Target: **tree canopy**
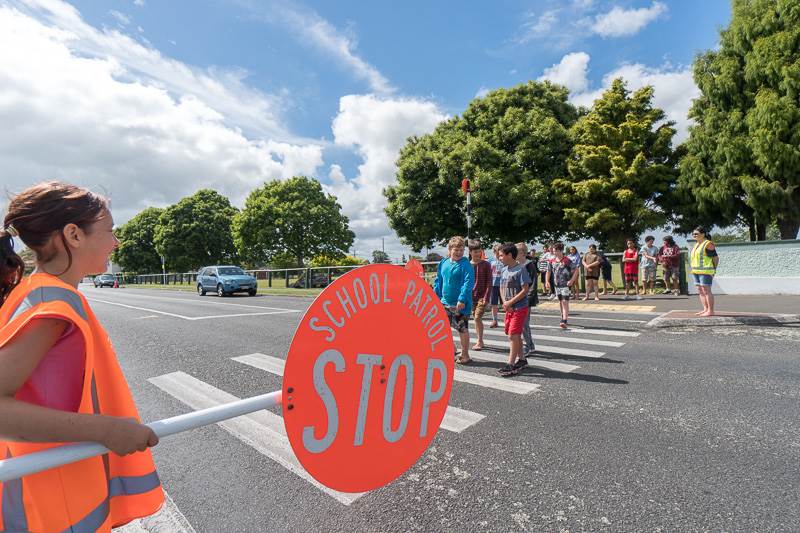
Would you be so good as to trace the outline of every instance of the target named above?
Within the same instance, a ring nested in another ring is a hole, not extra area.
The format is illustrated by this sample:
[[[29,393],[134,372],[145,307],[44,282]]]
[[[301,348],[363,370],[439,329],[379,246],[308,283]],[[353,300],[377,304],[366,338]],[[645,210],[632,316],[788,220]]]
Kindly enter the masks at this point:
[[[776,220],[783,239],[796,238],[800,222],[800,4],[795,0],[734,0],[730,26],[720,32],[720,49],[699,54],[694,63],[694,78],[702,94],[692,105],[690,116],[695,122],[686,145],[688,153],[681,163],[680,188],[693,200],[698,216],[713,219],[719,225],[742,223],[749,226],[752,237],[763,241],[770,222]]]
[[[231,235],[231,222],[237,212],[227,198],[212,190],[203,189],[171,206],[163,210],[159,218],[159,222],[155,232],[154,241],[157,252],[165,257],[167,268],[174,271],[186,271],[196,269],[209,264],[229,263],[236,261],[236,254]]]
[[[233,220],[233,238],[242,259],[253,266],[267,263],[284,254],[293,258],[297,266],[303,266],[305,259],[319,255],[341,256],[350,248],[356,235],[348,227],[348,218],[341,213],[341,207],[334,196],[325,193],[318,181],[304,176],[297,176],[284,181],[271,181],[250,193],[241,212]]]
[[[126,223],[116,229],[115,233],[119,241],[119,247],[112,253],[111,260],[120,265],[123,271],[133,273],[147,273],[156,272],[161,269],[161,259],[155,245],[155,234],[163,209],[152,207],[148,207],[132,218]]]
[[[573,147],[567,165],[566,178],[554,180],[553,189],[561,204],[569,235],[595,238],[602,248],[609,250],[623,249],[626,237],[636,238],[644,231],[664,224],[670,212],[666,200],[677,176],[677,158],[671,147],[671,140],[675,133],[672,122],[665,121],[665,112],[652,106],[653,88],[648,86],[629,94],[622,79],[616,79],[594,104],[591,110],[577,121],[570,131]]]
[[[461,179],[470,178],[472,186],[473,236],[489,241],[525,240],[562,234],[567,229],[561,212],[552,206],[553,197],[551,187],[553,180],[566,174],[566,159],[572,149],[568,131],[578,117],[578,110],[568,102],[567,88],[545,82],[530,82],[507,89],[498,89],[481,98],[474,99],[462,115],[443,122],[431,134],[410,138],[401,151],[397,164],[397,183],[383,191],[388,200],[386,211],[390,224],[404,243],[417,250],[446,242],[449,237],[466,233],[463,195],[460,191]]]

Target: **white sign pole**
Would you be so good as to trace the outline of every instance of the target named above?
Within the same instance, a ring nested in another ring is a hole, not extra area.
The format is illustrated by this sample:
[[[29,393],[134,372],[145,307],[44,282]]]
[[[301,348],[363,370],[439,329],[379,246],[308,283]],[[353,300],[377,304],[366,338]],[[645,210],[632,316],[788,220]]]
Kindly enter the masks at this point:
[[[217,406],[157,421],[147,424],[160,438],[247,414],[281,404],[282,390]],[[107,448],[98,443],[84,442],[64,446],[11,459],[0,460],[0,482],[4,482],[109,452]]]

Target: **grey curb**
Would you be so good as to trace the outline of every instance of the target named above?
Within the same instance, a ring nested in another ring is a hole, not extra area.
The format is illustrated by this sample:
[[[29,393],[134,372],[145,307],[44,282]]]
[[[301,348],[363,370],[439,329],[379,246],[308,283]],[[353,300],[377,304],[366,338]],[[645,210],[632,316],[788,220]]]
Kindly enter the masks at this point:
[[[742,325],[753,326],[778,326],[788,324],[800,324],[800,315],[796,314],[788,314],[724,316],[680,318],[665,318],[668,313],[664,313],[646,323],[643,327],[656,329],[661,328],[695,326],[701,327],[718,326],[738,326]]]

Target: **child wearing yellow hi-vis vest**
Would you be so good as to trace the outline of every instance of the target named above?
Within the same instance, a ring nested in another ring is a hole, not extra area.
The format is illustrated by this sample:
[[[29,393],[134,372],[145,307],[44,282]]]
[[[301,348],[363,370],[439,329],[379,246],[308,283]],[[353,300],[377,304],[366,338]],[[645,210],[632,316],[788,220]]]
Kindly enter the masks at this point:
[[[65,442],[94,441],[102,444],[112,452],[0,484],[0,531],[61,532],[107,532],[134,519],[156,513],[165,499],[149,449],[159,440],[150,428],[142,424],[106,332],[77,288],[83,277],[105,271],[110,254],[118,245],[107,200],[81,187],[50,181],[34,186],[11,198],[0,233],[0,419],[0,454],[6,459],[37,452]],[[15,253],[13,239],[19,237],[35,254],[35,272],[24,279],[24,261]]]
[[[692,236],[697,240],[690,254],[690,265],[694,282],[698,289],[700,300],[704,309],[695,314],[701,316],[714,316],[714,297],[712,293],[713,276],[715,275],[719,260],[714,244],[706,238],[707,230],[701,226],[693,229]]]

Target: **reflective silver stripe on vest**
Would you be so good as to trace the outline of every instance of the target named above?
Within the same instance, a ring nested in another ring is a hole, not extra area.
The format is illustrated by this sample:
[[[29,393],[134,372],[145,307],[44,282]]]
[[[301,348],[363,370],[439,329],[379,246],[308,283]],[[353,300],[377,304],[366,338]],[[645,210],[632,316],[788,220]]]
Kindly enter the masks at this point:
[[[107,518],[109,513],[109,502],[107,498],[97,507],[86,516],[78,522],[62,531],[62,533],[95,533]]]
[[[22,479],[19,478],[3,483],[2,501],[3,533],[17,533],[29,531],[24,509]],[[10,459],[13,456],[7,447],[6,459]]]
[[[45,286],[32,290],[19,305],[12,314],[9,322],[13,321],[17,316],[38,304],[56,301],[60,301],[68,304],[83,320],[88,320],[88,318],[80,296],[73,291],[60,287]]]

